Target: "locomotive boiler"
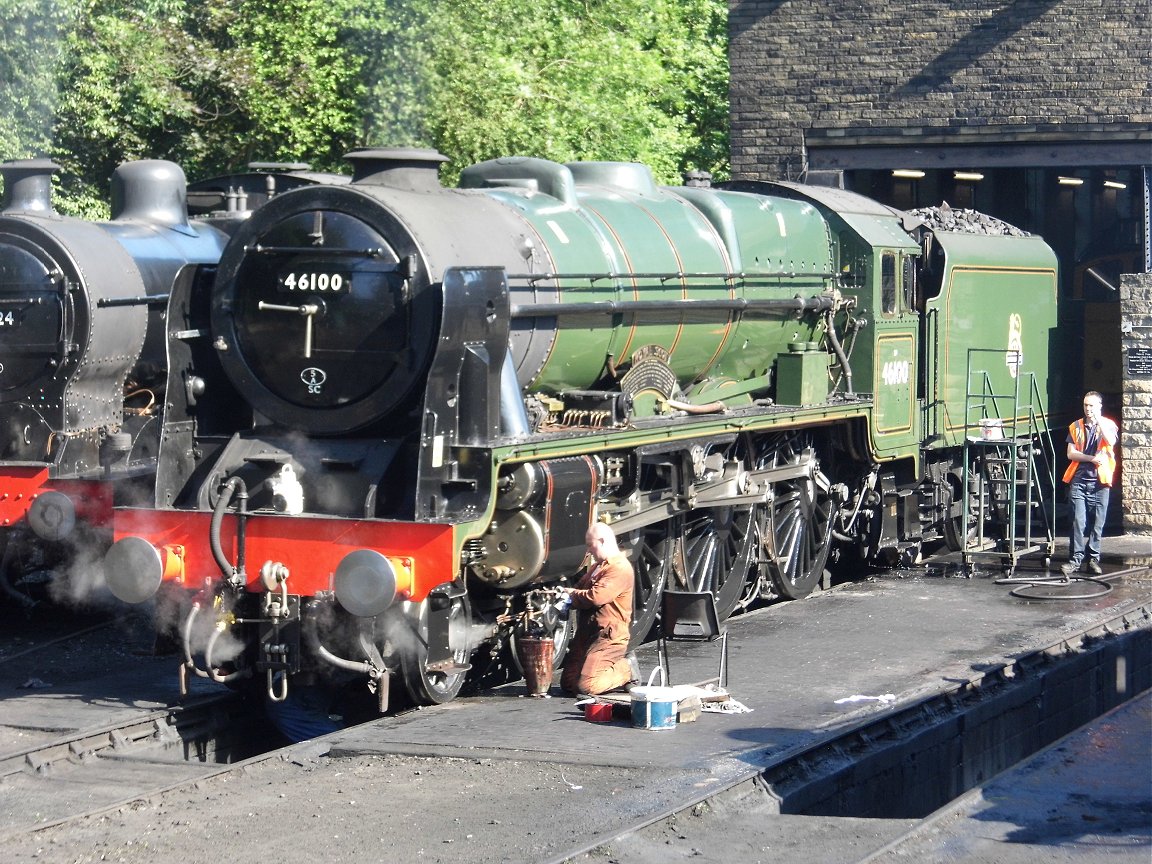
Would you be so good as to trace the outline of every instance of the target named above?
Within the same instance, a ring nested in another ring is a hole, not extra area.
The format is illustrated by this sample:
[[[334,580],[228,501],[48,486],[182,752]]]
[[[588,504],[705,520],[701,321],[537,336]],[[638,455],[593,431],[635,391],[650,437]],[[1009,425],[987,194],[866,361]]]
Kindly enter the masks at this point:
[[[664,589],[710,592],[721,618],[759,597],[801,598],[817,587],[834,557],[887,566],[912,559],[925,542],[963,543],[968,530],[963,465],[975,391],[983,413],[991,396],[999,419],[1043,433],[1048,418],[1027,399],[996,403],[997,393],[1048,393],[1048,344],[1055,324],[1055,256],[1039,237],[961,236],[846,191],[785,184],[752,184],[725,189],[659,187],[645,165],[500,159],[466,168],[456,190],[439,185],[437,153],[359,150],[351,184],[294,189],[265,204],[235,232],[221,258],[209,301],[188,304],[171,325],[168,394],[154,502],[118,509],[105,568],[112,592],[134,602],[171,589],[188,595],[182,670],[234,684],[255,679],[277,701],[297,682],[338,674],[358,676],[383,695],[395,674],[418,703],[444,702],[459,693],[474,654],[502,641],[533,593],[573,576],[583,562],[585,530],[594,519],[612,524],[637,573],[633,634],[641,638],[654,623]]]

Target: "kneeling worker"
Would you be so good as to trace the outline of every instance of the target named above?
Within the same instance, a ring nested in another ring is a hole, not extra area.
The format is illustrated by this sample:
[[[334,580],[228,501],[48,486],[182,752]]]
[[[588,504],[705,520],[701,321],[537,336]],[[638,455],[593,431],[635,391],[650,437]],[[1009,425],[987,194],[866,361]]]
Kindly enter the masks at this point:
[[[576,635],[569,650],[561,680],[561,687],[565,692],[597,695],[637,682],[638,668],[628,654],[630,620],[632,612],[634,577],[632,565],[618,547],[614,532],[607,524],[597,522],[590,527],[586,535],[586,545],[593,562],[574,588],[560,589],[570,595],[573,605],[579,612]]]

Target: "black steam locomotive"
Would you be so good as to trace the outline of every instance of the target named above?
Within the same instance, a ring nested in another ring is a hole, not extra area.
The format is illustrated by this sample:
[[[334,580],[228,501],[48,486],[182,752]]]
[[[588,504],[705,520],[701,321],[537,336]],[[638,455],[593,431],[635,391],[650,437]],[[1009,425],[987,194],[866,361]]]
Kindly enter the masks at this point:
[[[758,597],[802,598],[817,586],[834,556],[886,566],[913,559],[925,542],[967,542],[966,444],[983,419],[1040,436],[1048,425],[1049,345],[1056,323],[1056,259],[1040,238],[948,231],[846,191],[781,183],[715,188],[657,186],[645,165],[500,159],[466,168],[458,190],[438,184],[438,153],[407,150],[356,152],[353,182],[294,189],[261,206],[228,241],[208,298],[184,291],[170,305],[167,396],[154,501],[118,509],[105,571],[114,594],[138,602],[160,591],[186,597],[184,670],[233,684],[257,680],[272,700],[284,700],[293,684],[352,674],[384,694],[393,674],[420,703],[444,702],[458,694],[474,655],[506,639],[546,588],[578,572],[590,522],[611,523],[636,570],[634,636],[653,625],[664,589],[711,593],[721,619]]]
[[[249,172],[187,184],[182,168],[168,161],[148,160],[125,163],[112,176],[112,219],[100,222],[66,217],[53,210],[50,185],[58,166],[43,158],[0,164],[5,196],[0,216],[0,585],[9,600],[28,607],[46,595],[80,600],[101,587],[100,560],[111,538],[112,503],[151,502],[167,383],[167,307],[171,294],[206,294],[228,236],[253,208],[282,190],[307,183],[348,181],[347,177],[316,174],[299,165],[254,165]]]

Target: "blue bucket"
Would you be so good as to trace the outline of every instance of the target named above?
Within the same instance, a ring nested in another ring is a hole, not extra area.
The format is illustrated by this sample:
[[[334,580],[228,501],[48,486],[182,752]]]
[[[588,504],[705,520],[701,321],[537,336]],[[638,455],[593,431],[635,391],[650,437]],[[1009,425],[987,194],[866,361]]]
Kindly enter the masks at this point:
[[[633,727],[654,730],[675,729],[677,722],[677,706],[678,702],[674,688],[652,684],[658,672],[663,682],[663,668],[657,667],[653,672],[647,686],[636,686],[629,689],[631,699]]]

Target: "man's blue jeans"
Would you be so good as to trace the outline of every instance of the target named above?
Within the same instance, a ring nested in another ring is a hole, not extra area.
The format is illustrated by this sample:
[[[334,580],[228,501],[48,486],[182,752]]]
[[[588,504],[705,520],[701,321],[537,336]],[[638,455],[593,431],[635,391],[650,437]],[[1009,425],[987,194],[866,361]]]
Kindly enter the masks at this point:
[[[1104,486],[1094,479],[1082,480],[1078,477],[1074,477],[1069,489],[1069,506],[1071,521],[1069,561],[1079,566],[1084,560],[1086,553],[1089,560],[1099,561],[1101,553],[1101,541],[1110,494],[1110,487]]]

